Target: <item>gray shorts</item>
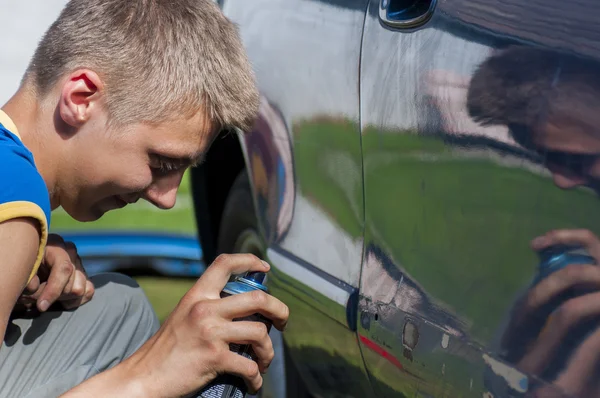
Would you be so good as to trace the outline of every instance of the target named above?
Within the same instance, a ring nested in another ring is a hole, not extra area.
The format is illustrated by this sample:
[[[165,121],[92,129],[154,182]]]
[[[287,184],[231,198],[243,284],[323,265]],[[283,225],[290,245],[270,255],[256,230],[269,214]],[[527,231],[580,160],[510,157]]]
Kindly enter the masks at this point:
[[[159,322],[146,296],[134,280],[123,275],[112,273],[104,273],[91,278],[97,290],[92,300],[74,311],[49,311],[35,317],[21,316],[10,321],[4,341],[0,349],[0,397],[56,397],[98,373],[118,364],[133,353],[159,329]]]

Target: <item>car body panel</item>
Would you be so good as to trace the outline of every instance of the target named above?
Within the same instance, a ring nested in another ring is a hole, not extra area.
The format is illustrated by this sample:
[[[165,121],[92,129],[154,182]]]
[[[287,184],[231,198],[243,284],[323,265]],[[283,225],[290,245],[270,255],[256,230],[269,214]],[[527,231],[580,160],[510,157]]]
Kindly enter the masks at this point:
[[[594,290],[581,293],[570,286],[563,287],[571,296],[544,297],[556,285],[597,269],[571,266],[547,282],[540,282],[539,256],[532,239],[555,230],[583,230],[588,250],[600,264],[598,189],[595,157],[600,155],[600,138],[591,133],[596,127],[600,49],[600,4],[591,0],[549,1],[438,0],[431,18],[420,26],[401,29],[381,20],[385,6],[401,7],[402,0],[254,0],[226,0],[223,9],[237,23],[255,68],[262,97],[261,114],[254,131],[239,137],[254,188],[257,212],[273,269],[269,283],[273,292],[291,306],[293,327],[283,334],[295,362],[314,396],[439,397],[596,396],[593,367],[600,348],[594,345],[597,327]],[[587,188],[568,185],[585,174]]]
[[[360,289],[358,331],[367,367],[377,396],[472,397],[490,396],[501,397],[544,391],[545,396],[562,396],[567,393],[557,374],[568,362],[568,356],[560,349],[581,344],[580,334],[567,337],[549,365],[539,372],[528,372],[522,357],[517,361],[509,353],[522,350],[519,339],[507,339],[514,329],[515,315],[525,310],[521,300],[532,290],[539,260],[530,246],[532,239],[554,229],[574,227],[598,231],[597,197],[589,190],[563,191],[555,187],[543,162],[544,151],[536,153],[516,140],[507,127],[500,123],[484,126],[470,115],[467,103],[471,78],[484,61],[510,47],[523,46],[528,52],[539,47],[551,52],[564,48],[579,55],[593,55],[600,35],[585,11],[597,8],[589,2],[531,2],[460,1],[439,2],[433,18],[419,29],[401,31],[389,28],[379,21],[379,1],[372,1],[365,23],[361,64],[361,120],[365,191],[365,256]],[[512,70],[517,79],[526,79],[528,71],[539,66],[531,60],[523,70]],[[537,85],[551,87],[555,75],[539,73]],[[543,92],[539,99],[543,104],[552,100],[550,93]],[[577,35],[577,40],[566,35],[567,31]],[[508,116],[517,118],[518,109]],[[544,113],[536,122],[543,123]]]
[[[239,137],[253,189],[260,229],[267,244],[267,258],[273,267],[267,282],[271,292],[289,305],[292,315],[290,326],[283,336],[299,372],[315,396],[347,396],[364,397],[372,395],[355,332],[356,323],[357,293],[362,263],[363,210],[358,79],[362,31],[367,0],[327,2],[300,0],[289,1],[273,0],[228,0],[223,2],[223,12],[237,24],[256,73],[261,95],[260,116],[252,131]],[[329,142],[342,139],[350,143],[350,152],[328,152]],[[325,190],[335,201],[313,194]],[[340,205],[344,211],[340,217],[331,216]],[[341,387],[338,382],[341,375],[351,375]],[[322,129],[329,121],[335,123],[332,129]],[[344,195],[344,203],[337,202],[337,193]],[[330,73],[322,73],[323,64],[327,66]]]

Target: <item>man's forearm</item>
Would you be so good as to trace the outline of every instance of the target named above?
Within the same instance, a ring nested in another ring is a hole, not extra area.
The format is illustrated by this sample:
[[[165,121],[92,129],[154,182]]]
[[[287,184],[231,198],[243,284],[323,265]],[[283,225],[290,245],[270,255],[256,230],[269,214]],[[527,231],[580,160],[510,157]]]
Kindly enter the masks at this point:
[[[62,395],[61,398],[87,398],[96,397],[101,398],[109,396],[117,398],[121,397],[126,398],[149,397],[153,396],[147,389],[140,377],[130,370],[127,361],[122,363],[87,380],[71,390]]]

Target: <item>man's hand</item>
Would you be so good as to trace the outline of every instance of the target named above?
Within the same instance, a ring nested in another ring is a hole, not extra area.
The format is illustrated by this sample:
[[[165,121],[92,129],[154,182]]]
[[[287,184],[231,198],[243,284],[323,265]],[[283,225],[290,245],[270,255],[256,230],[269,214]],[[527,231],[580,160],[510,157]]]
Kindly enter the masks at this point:
[[[77,308],[92,299],[94,292],[94,287],[83,267],[75,245],[71,242],[65,242],[59,235],[49,234],[44,259],[36,275],[28,284],[18,302],[28,307],[36,305],[39,311],[44,312],[54,303],[59,302],[66,309]]]
[[[553,375],[552,385],[544,386],[533,394],[537,397],[558,397],[557,386],[561,391],[577,397],[599,396],[600,386],[596,383],[597,377],[596,368],[600,354],[600,266],[591,264],[587,265],[572,264],[551,274],[532,287],[521,301],[517,303],[509,326],[503,338],[503,348],[509,361],[514,363],[521,371],[540,376],[552,366],[562,370],[558,375]],[[556,244],[584,247],[596,261],[600,265],[600,239],[589,230],[556,230],[532,240],[532,249],[541,250]]]
[[[562,230],[554,230],[536,238],[531,242],[531,246],[535,251],[539,251],[555,245],[579,246],[585,248],[591,256],[595,258],[597,263],[600,264],[600,239],[591,231],[584,229],[564,229]]]
[[[275,328],[282,331],[287,323],[289,312],[288,307],[276,298],[261,291],[257,291],[221,298],[220,293],[232,275],[238,275],[249,271],[268,272],[269,265],[250,254],[220,255],[183,298],[156,334],[128,359],[115,367],[88,380],[65,395],[65,397],[111,396],[116,397],[166,397],[185,396],[200,389],[220,374],[234,374],[244,379],[251,393],[258,391],[262,384],[262,374],[266,371],[274,356],[273,346],[265,325],[260,322],[235,320],[257,313],[271,319]],[[257,358],[257,362],[230,351],[230,343],[251,344]]]

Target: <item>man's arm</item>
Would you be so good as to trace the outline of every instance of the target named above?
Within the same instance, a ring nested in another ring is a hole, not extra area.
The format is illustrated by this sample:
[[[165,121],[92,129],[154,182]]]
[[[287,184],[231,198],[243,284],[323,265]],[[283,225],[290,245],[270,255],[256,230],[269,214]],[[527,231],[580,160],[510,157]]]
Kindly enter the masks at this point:
[[[275,328],[283,330],[288,320],[289,310],[281,301],[261,291],[257,291],[221,298],[220,293],[232,275],[244,274],[249,271],[267,272],[270,266],[251,254],[239,254],[219,256],[182,299],[157,333],[148,340],[138,351],[116,366],[89,379],[65,394],[62,398],[121,397],[174,397],[187,396],[207,384],[218,375],[225,373],[236,375],[244,379],[252,394],[261,387],[262,378],[274,356],[273,347],[266,327],[262,322],[233,321],[257,313],[272,320]],[[230,343],[251,344],[257,358],[257,362],[230,351]]]
[[[18,218],[0,223],[0,272],[2,276],[0,280],[0,335],[4,338],[9,318],[17,300],[26,285],[27,281],[37,257],[40,240],[38,221],[27,218]]]

